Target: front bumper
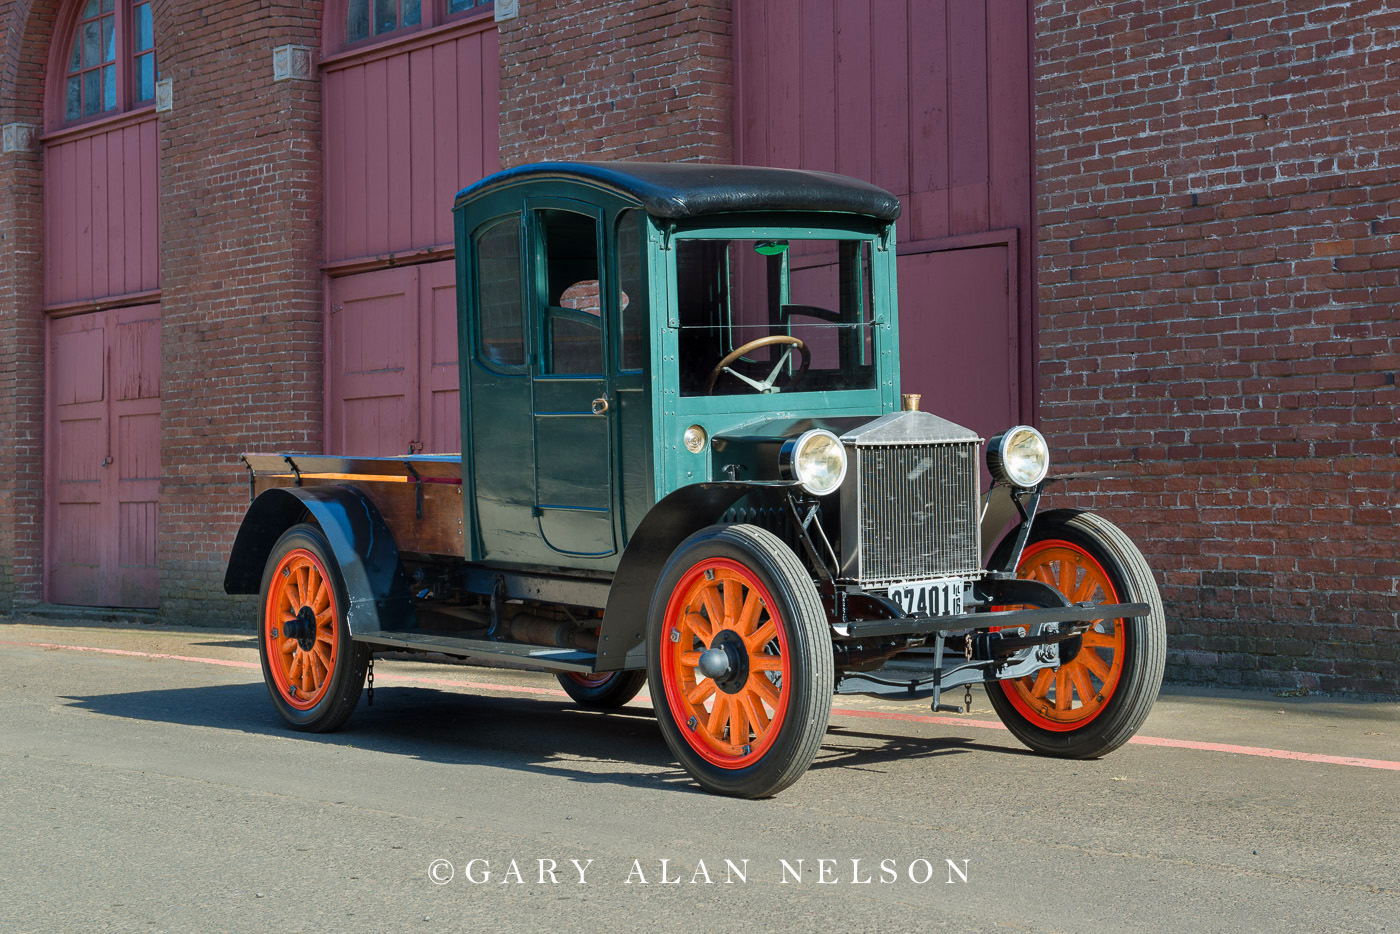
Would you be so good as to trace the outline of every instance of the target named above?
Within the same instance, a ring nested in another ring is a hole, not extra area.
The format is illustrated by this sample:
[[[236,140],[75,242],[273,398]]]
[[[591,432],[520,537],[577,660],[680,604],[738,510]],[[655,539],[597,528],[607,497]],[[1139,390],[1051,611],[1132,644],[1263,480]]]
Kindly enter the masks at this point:
[[[894,635],[926,635],[943,632],[985,628],[991,626],[1006,628],[1029,627],[1047,623],[1064,623],[1142,617],[1151,613],[1147,603],[1078,605],[993,612],[984,611],[936,617],[904,617],[857,621],[847,624],[847,633],[852,639]]]

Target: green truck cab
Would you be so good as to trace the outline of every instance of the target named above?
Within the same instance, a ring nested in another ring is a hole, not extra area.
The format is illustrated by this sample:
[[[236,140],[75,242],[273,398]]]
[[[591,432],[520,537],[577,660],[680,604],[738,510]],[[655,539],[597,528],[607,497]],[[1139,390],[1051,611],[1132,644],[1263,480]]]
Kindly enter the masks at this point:
[[[1045,440],[1030,426],[1011,426],[988,442],[901,396],[894,236],[899,200],[873,185],[826,173],[738,166],[612,162],[535,164],[500,172],[462,191],[454,202],[463,452],[386,457],[246,453],[253,499],[234,544],[224,585],[229,593],[257,593],[264,675],[275,707],[295,729],[334,730],[354,711],[376,651],[426,652],[549,668],[579,703],[606,708],[627,703],[647,682],[662,734],[680,763],[711,792],[767,797],[798,779],[819,749],[835,692],[924,699],[944,711],[946,692],[982,682],[1000,718],[1028,747],[1052,756],[1097,757],[1126,742],[1146,718],[1159,689],[1165,657],[1165,615],[1149,568],[1123,532],[1090,512],[1037,510],[1050,466]]]

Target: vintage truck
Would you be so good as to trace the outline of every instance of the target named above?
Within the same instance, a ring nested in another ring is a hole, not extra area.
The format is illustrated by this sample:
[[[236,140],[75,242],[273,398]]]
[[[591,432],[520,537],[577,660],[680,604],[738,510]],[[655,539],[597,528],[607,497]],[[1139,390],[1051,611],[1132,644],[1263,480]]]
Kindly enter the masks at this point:
[[[375,653],[413,651],[552,669],[578,703],[605,708],[625,704],[647,683],[663,737],[680,763],[706,790],[749,798],[772,795],[802,776],[821,746],[835,692],[930,699],[934,710],[955,710],[946,692],[982,683],[1005,726],[1034,751],[1061,757],[1097,757],[1125,743],[1142,724],[1158,694],[1165,657],[1165,614],[1151,572],[1133,542],[1102,517],[1073,510],[1037,511],[1050,464],[1046,441],[1032,426],[1012,426],[986,443],[974,433],[901,399],[894,229],[901,205],[889,192],[847,177],[806,171],[733,166],[604,162],[535,164],[499,172],[459,192],[454,204],[463,452],[362,458],[289,453],[245,454],[253,499],[232,546],[224,587],[231,594],[257,594],[262,667],[274,706],[295,730],[335,730],[358,704]]]

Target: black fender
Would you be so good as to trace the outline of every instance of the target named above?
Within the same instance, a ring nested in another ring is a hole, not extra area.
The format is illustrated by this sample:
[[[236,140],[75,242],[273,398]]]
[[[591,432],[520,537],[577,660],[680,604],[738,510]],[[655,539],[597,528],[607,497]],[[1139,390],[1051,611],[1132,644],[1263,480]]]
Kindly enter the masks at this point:
[[[717,481],[686,485],[672,492],[652,507],[629,539],[612,582],[601,626],[596,671],[645,669],[647,617],[653,594],[667,561],[679,545],[695,531],[717,522],[729,508],[746,495],[756,492],[777,492],[787,485],[769,482]]]
[[[347,621],[351,634],[413,628],[416,616],[397,546],[381,514],[369,499],[352,487],[337,485],[265,489],[251,504],[242,521],[227,566],[224,588],[228,594],[258,594],[267,560],[279,537],[308,512],[326,536],[341,572],[349,599]]]

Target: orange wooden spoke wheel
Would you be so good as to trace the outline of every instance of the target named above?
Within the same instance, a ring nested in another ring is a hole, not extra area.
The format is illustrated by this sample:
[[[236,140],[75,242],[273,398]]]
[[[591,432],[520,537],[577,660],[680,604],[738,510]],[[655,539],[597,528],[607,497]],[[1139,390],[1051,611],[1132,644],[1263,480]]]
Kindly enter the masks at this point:
[[[310,550],[298,548],[288,552],[275,568],[269,588],[263,621],[268,661],[274,683],[283,701],[300,710],[309,710],[320,702],[328,690],[337,659],[338,643],[337,608],[333,589],[326,568]]]
[[[1042,669],[1037,674],[1000,682],[1009,701],[1028,722],[1045,730],[1067,732],[1084,727],[1104,710],[1119,684],[1126,653],[1124,620],[1096,619],[1082,638],[1081,649],[1074,659],[1054,669]],[[1059,590],[1073,603],[1091,602],[1096,604],[1120,602],[1117,591],[1104,567],[1079,545],[1059,538],[1039,541],[1025,548],[1017,573],[1021,578],[1040,581]]]
[[[772,596],[751,570],[736,561],[719,557],[703,560],[686,571],[668,601],[661,634],[660,669],[666,700],[685,741],[706,761],[721,768],[740,769],[756,763],[771,747],[779,735],[788,706],[792,675],[788,635]]]

